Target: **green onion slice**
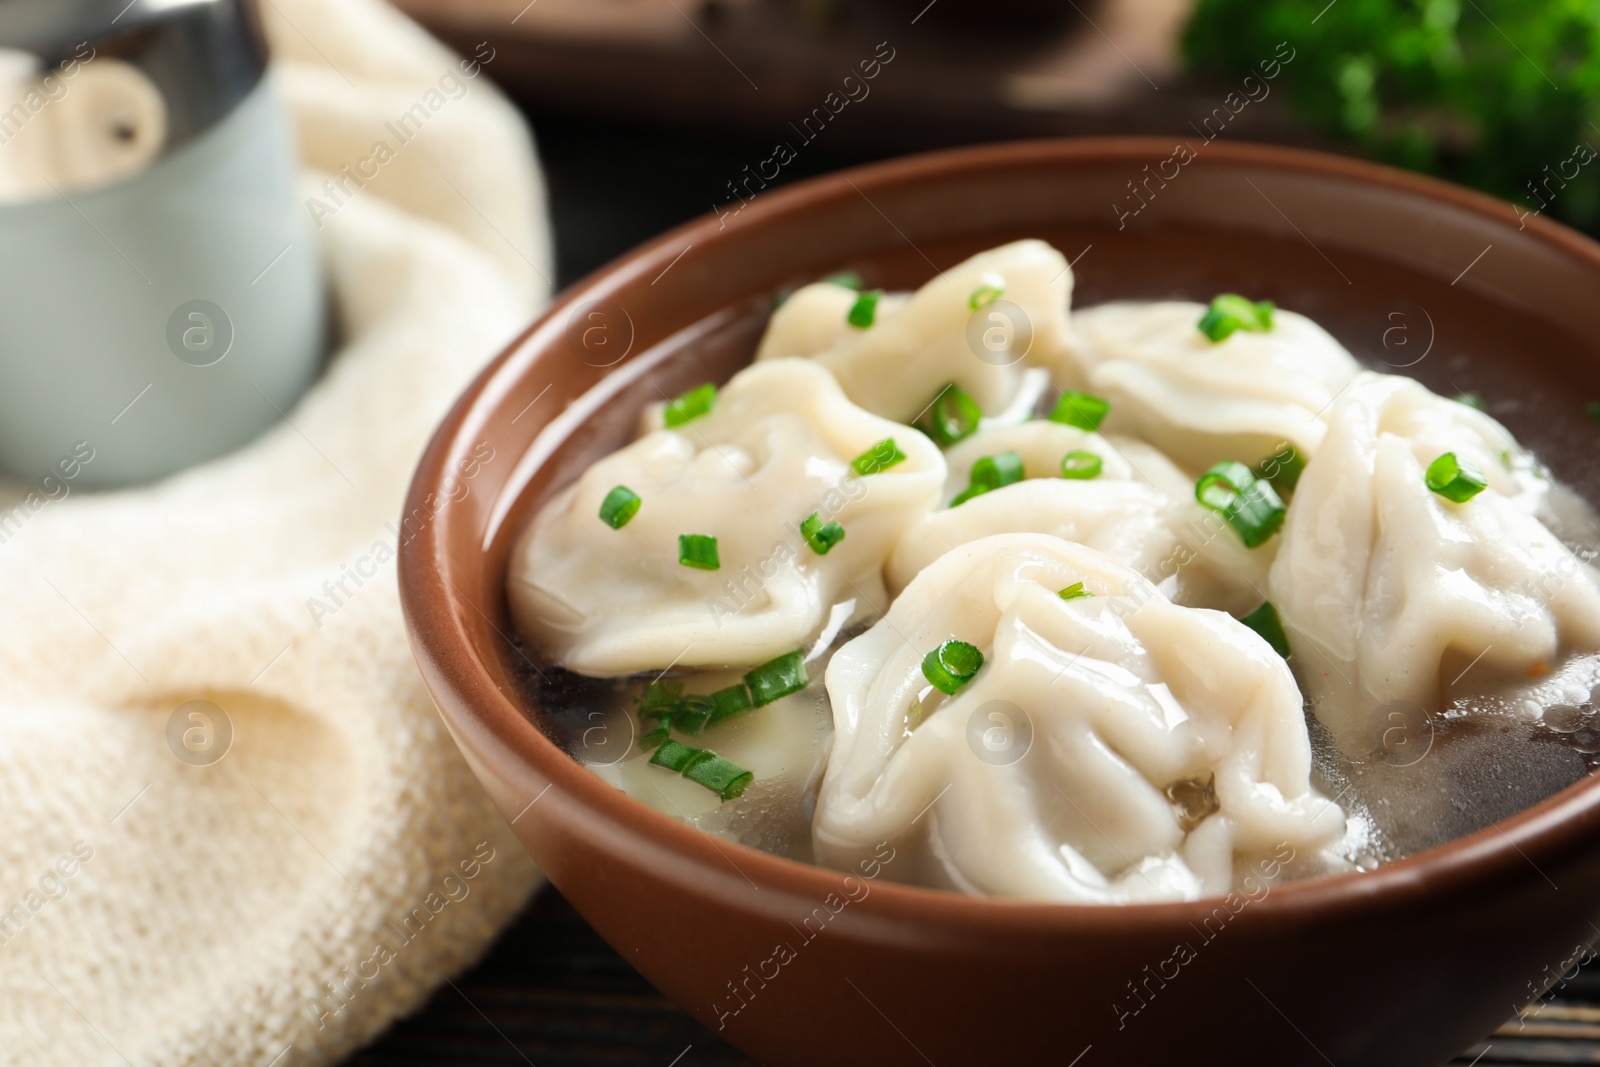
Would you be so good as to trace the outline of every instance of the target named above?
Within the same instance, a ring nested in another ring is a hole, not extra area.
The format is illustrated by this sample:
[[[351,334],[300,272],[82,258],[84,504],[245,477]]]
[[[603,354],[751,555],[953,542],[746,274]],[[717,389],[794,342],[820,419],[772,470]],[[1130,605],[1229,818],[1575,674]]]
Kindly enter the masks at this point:
[[[684,393],[669,403],[664,410],[665,425],[669,428],[681,426],[705,415],[713,409],[717,394],[717,387],[711,383],[706,383]]]
[[[829,275],[822,280],[826,283],[853,290],[860,290],[862,283],[862,279],[858,271],[846,270]]]
[[[742,682],[710,693],[709,698],[712,708],[708,726],[713,727],[723,722],[753,709],[755,705],[748,686]]]
[[[692,735],[702,734],[712,720],[714,709],[713,701],[705,695],[688,695],[683,698],[670,718],[670,726],[681,733]]]
[[[804,662],[803,650],[798,649],[776,658],[753,669],[744,676],[744,681],[748,685],[753,705],[757,707],[762,707],[790,694],[803,690],[808,683]]]
[[[670,741],[670,721],[666,719],[659,719],[639,736],[638,744],[641,749],[647,751],[658,748],[663,744]]]
[[[1216,464],[1196,482],[1195,497],[1204,506],[1218,513],[1239,533],[1246,547],[1255,548],[1270,539],[1282,526],[1286,512],[1283,502],[1269,482],[1260,480],[1249,468],[1235,461],[1223,461]]]
[[[1585,406],[1586,414],[1594,421],[1600,424],[1600,403],[1590,403]]]
[[[1095,453],[1083,450],[1074,450],[1066,453],[1063,457],[1060,468],[1061,476],[1066,479],[1081,480],[1094,479],[1102,473],[1103,459]]]
[[[1003,286],[988,284],[975,289],[969,296],[968,305],[971,310],[977,310],[988,304],[1000,299],[1004,292]]]
[[[1481,396],[1475,393],[1461,393],[1456,395],[1453,399],[1457,402],[1481,412],[1487,412],[1488,408],[1486,403]]]
[[[905,460],[906,456],[898,447],[893,438],[885,438],[852,460],[851,465],[857,474],[865,476],[882,472]]]
[[[649,762],[677,773],[719,794],[724,801],[739,797],[753,780],[753,773],[710,751],[689,746],[667,739],[657,747]]]
[[[1063,600],[1068,601],[1081,598],[1091,598],[1095,595],[1084,588],[1084,583],[1080,581],[1058,591],[1058,596]]]
[[[990,491],[989,486],[978,484],[971,485],[952,499],[950,507],[954,508],[961,505],[975,497],[980,496]]]
[[[964,439],[977,431],[983,413],[971,396],[954,383],[947,383],[938,393],[915,425],[941,447],[946,448]]]
[[[1024,466],[1022,457],[1018,451],[1010,450],[1005,452],[980,458],[973,465],[970,476],[970,485],[981,485],[989,489],[996,489],[1019,482],[1024,479]]]
[[[817,555],[825,555],[837,544],[845,538],[846,532],[843,526],[836,521],[823,523],[818,513],[812,512],[800,525],[800,533],[806,542]]]
[[[753,773],[710,751],[701,750],[701,756],[681,772],[684,777],[719,794],[723,801],[731,800],[741,795],[753,780]]]
[[[664,767],[677,773],[683,773],[707,754],[704,750],[691,747],[672,740],[668,740],[657,747],[649,762],[655,765]]]
[[[1256,477],[1271,483],[1281,496],[1285,496],[1293,492],[1305,467],[1305,460],[1293,446],[1285,445],[1276,452],[1258,462],[1252,470]]]
[[[922,661],[922,674],[933,686],[946,695],[952,695],[973,678],[982,666],[985,659],[980,650],[972,644],[957,640],[948,640],[927,654]]]
[[[1238,620],[1262,637],[1283,659],[1288,659],[1291,654],[1289,642],[1278,612],[1269,601],[1265,601],[1256,609]]]
[[[617,485],[605,497],[599,510],[599,518],[613,529],[619,529],[626,525],[640,510],[642,503],[641,498],[625,486]]]
[[[665,681],[657,679],[647,684],[639,700],[639,714],[641,719],[669,717],[676,709],[682,697],[683,683],[679,681]]]
[[[1251,332],[1265,332],[1272,329],[1274,305],[1271,301],[1253,302],[1237,294],[1228,293],[1216,296],[1196,326],[1213,342],[1220,342],[1239,330]]]
[[[860,293],[847,313],[847,321],[850,326],[860,329],[866,329],[874,324],[878,302],[883,294],[883,290],[871,290]]]
[[[1079,392],[1064,392],[1049,417],[1051,421],[1095,432],[1110,409],[1110,403],[1106,399],[1090,394]]]
[[[1451,451],[1436,458],[1427,468],[1425,479],[1427,487],[1433,492],[1459,504],[1467,502],[1487,487],[1487,482],[1481,470],[1469,461],[1462,461]]]
[[[703,570],[713,571],[721,568],[716,537],[698,534],[680,534],[679,539],[679,561],[681,565]]]

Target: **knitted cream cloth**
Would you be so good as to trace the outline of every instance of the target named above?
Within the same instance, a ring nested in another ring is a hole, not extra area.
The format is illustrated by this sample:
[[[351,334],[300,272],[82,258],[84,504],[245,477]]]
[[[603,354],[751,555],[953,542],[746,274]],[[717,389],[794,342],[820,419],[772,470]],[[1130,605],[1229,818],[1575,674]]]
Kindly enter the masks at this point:
[[[7,488],[0,511],[13,517],[0,554],[0,1064],[298,1066],[329,1062],[365,1042],[477,957],[535,886],[535,870],[460,758],[422,686],[404,637],[394,574],[395,522],[415,460],[450,400],[542,301],[550,253],[528,132],[481,72],[468,79],[455,58],[379,0],[267,0],[261,5],[309,168],[302,193],[337,209],[318,216],[343,344],[321,381],[276,428],[240,452],[146,489],[49,501],[40,486]],[[333,201],[323,180],[371,155],[379,140],[394,150],[365,185]],[[198,698],[223,709],[235,737],[224,758],[203,766],[224,730],[183,713],[169,740],[173,709]],[[427,121],[403,146],[385,126],[421,102]],[[89,446],[115,447],[115,426]]]

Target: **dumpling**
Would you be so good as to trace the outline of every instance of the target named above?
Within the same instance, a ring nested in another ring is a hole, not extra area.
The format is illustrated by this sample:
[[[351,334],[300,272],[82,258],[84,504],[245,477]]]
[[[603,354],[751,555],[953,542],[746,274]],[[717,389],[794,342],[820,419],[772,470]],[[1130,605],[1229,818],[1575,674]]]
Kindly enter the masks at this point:
[[[675,429],[659,429],[595,463],[540,511],[516,545],[511,562],[510,603],[519,628],[545,653],[570,670],[592,675],[618,675],[651,669],[756,665],[801,646],[818,633],[838,605],[883,603],[882,565],[903,531],[936,504],[946,468],[938,448],[919,432],[864,412],[848,401],[826,370],[801,359],[753,364],[722,388],[710,412]],[[619,485],[640,499],[637,511],[615,530],[599,516],[608,497]],[[683,535],[715,538],[713,570],[704,543],[684,547]],[[812,540],[801,537],[801,523],[816,515]],[[832,538],[831,522],[842,527],[843,539]],[[701,567],[679,563],[686,551]]]
[[[809,358],[836,346],[862,332],[848,323],[848,314],[860,295],[857,290],[829,282],[816,282],[796,290],[773,312],[757,353],[756,360],[779,358]],[[875,322],[882,323],[893,317],[905,304],[909,297],[905,294],[886,293],[879,299],[875,312]]]
[[[809,354],[836,376],[850,400],[876,414],[909,424],[947,383],[953,382],[966,391],[987,415],[1003,411],[1017,392],[1024,361],[1050,369],[1065,363],[1072,275],[1063,255],[1041,240],[1023,240],[977,254],[927,282],[901,307],[864,330],[848,327],[836,344],[816,352],[799,352],[827,336],[827,326],[816,323],[816,316],[835,313],[834,330],[855,300],[811,286],[798,292],[777,311],[759,352],[760,359]]]
[[[1231,888],[1234,857],[1264,853],[1283,843],[1315,850],[1343,833],[1343,812],[1310,787],[1311,756],[1299,690],[1284,661],[1260,637],[1224,613],[1174,606],[1131,570],[1090,549],[1044,535],[1006,534],[964,544],[925,569],[895,601],[884,619],[837,651],[825,675],[836,730],[812,825],[817,862],[847,870],[885,840],[901,855],[888,874],[899,880],[1001,896],[1084,903],[1192,899]],[[982,651],[983,665],[953,696],[943,696],[924,673],[924,658],[951,639],[967,642]],[[1058,593],[1079,583],[1091,595],[1064,600]]]
[[[1268,587],[1289,634],[1297,666],[1316,713],[1348,753],[1361,756],[1377,747],[1368,729],[1394,700],[1430,707],[1446,683],[1472,670],[1478,679],[1541,670],[1563,646],[1600,647],[1600,592],[1593,569],[1581,561],[1536,517],[1545,491],[1530,462],[1498,422],[1467,406],[1435,395],[1409,378],[1363,373],[1336,403],[1322,447],[1302,475],[1286,519]],[[1428,489],[1426,468],[1446,451],[1480,468],[1488,487],[1461,504]]]
[[[957,546],[990,535],[1007,532],[1045,533],[1089,546],[1134,569],[1178,602],[1245,613],[1261,604],[1273,551],[1272,544],[1248,550],[1221,518],[1195,501],[1194,480],[1151,446],[1114,435],[1106,436],[1042,418],[1016,425],[982,430],[946,451],[948,474],[940,508],[916,522],[902,539],[890,559],[885,576],[891,594],[904,589],[924,567]],[[948,505],[970,484],[972,469],[983,457],[1015,452],[1021,458],[1024,480],[970,498],[955,508]],[[1099,474],[1086,480],[1061,477],[1062,460],[1069,453],[1088,453],[1100,460]]]
[[[1187,468],[1203,471],[1222,459],[1252,464],[1290,443],[1306,458],[1314,455],[1327,429],[1323,417],[1333,399],[1360,369],[1353,357],[1320,326],[1299,314],[1277,309],[1269,332],[1236,331],[1221,342],[1212,342],[1197,326],[1207,307],[1189,302],[1111,303],[1073,313],[1077,372],[1065,381],[1112,402],[1103,429],[1145,439]]]

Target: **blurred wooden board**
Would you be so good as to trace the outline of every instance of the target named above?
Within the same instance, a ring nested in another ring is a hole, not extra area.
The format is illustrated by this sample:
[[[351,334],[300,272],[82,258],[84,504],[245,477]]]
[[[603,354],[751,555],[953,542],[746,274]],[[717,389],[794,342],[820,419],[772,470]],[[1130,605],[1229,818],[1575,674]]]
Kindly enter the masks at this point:
[[[999,14],[1008,5],[992,0],[993,18],[985,18],[980,0],[858,0],[849,4],[818,0],[398,0],[399,6],[461,52],[473,53],[483,41],[495,50],[487,72],[533,108],[757,131],[794,142],[791,126],[848,89],[860,98],[841,107],[838,137],[929,144],[1060,134],[1183,131],[1217,107],[1229,86],[1193,85],[1181,76],[1175,43],[1193,0],[1062,0],[1052,24],[1028,23]],[[1299,138],[1272,101],[1244,109],[1229,135],[1274,140]],[[871,81],[860,81],[860,64],[876,55],[892,57]]]
[[[491,1067],[588,1067],[754,1067],[755,1061],[731,1048],[652,988],[621,957],[598,937],[555,889],[545,889],[474,970],[443,987],[423,1010],[347,1061],[351,1067]],[[1556,997],[1536,1006],[1451,1062],[1453,1067],[1517,1064],[1600,1064],[1600,963],[1563,984]]]

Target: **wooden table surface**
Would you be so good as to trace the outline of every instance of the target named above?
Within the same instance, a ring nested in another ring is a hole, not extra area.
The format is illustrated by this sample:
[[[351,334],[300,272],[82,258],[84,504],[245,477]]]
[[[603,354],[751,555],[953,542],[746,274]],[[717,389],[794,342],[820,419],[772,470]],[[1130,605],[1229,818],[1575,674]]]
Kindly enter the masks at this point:
[[[748,162],[764,158],[787,117],[821,99],[834,57],[851,57],[875,26],[831,27],[785,51],[783,26],[747,0],[400,0],[401,5],[459,45],[491,37],[508,50],[487,69],[530,114],[549,184],[560,284],[568,284],[634,245],[727,199],[726,184]],[[1055,132],[1183,130],[1186,110],[1208,102],[1206,91],[1175,82],[1169,35],[1176,9],[1172,0],[1081,0],[1096,31],[1030,50],[1017,78],[994,50],[955,70],[947,35],[941,40],[934,6],[922,22],[895,30],[899,86],[884,73],[874,104],[849,112],[779,178],[778,184],[882,157],[953,143]],[[426,1006],[347,1061],[354,1067],[613,1065],[617,1067],[727,1067],[752,1063],[658,993],[594,933],[555,889],[545,889],[473,970],[442,987]],[[1600,964],[1576,973],[1541,1003],[1456,1059],[1455,1064],[1600,1064],[1600,970]],[[1265,113],[1242,133],[1246,138],[1306,141]],[[731,68],[736,62],[765,82],[753,92]],[[828,8],[827,0],[788,0],[791,12]],[[1155,91],[1135,68],[1162,84]]]
[[[488,1067],[492,1065],[646,1067],[748,1067],[757,1063],[727,1045],[660,994],[595,934],[557,891],[546,888],[475,969],[443,988],[422,1011],[349,1060],[350,1067]],[[1555,993],[1453,1061],[1453,1065],[1556,1064],[1600,1064],[1600,965],[1580,970]]]

